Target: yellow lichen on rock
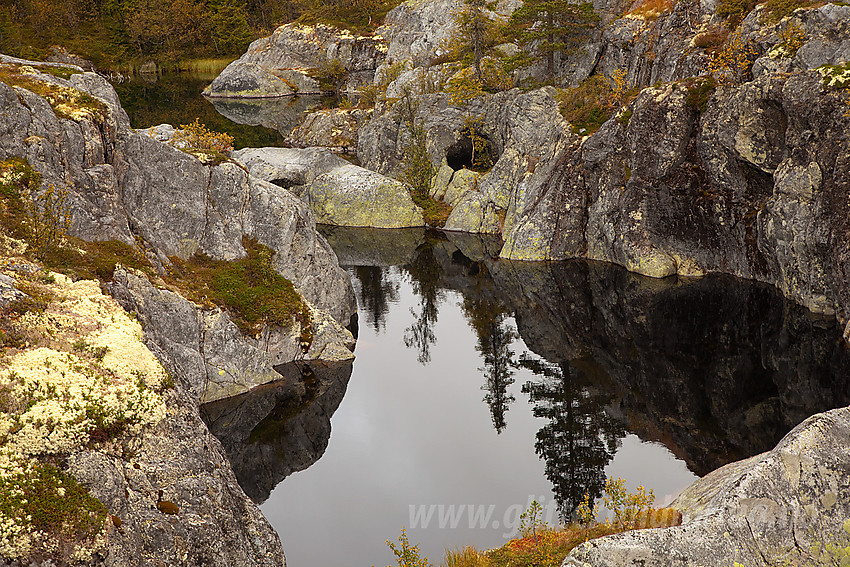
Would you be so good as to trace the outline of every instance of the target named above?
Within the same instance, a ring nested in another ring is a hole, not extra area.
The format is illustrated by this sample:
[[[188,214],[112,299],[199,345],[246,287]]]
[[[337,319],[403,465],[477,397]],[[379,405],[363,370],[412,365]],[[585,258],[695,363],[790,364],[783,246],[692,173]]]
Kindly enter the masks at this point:
[[[21,512],[27,491],[44,491],[47,486],[69,476],[43,463],[45,458],[60,458],[110,440],[120,441],[158,423],[165,415],[165,404],[159,392],[169,383],[169,376],[143,342],[142,328],[111,298],[103,294],[95,281],[73,282],[57,273],[44,277],[20,285],[29,291],[51,299],[43,312],[31,311],[19,319],[30,328],[31,344],[21,350],[7,349],[0,362],[0,462],[0,557],[25,560],[36,547],[43,553],[45,543],[56,539],[56,534],[34,524],[30,515]],[[71,552],[72,558],[88,557],[105,543],[100,517],[90,510],[85,516],[80,538],[67,534],[65,546],[55,552],[61,555]],[[80,489],[60,486],[48,491],[55,503],[44,504],[62,507],[72,492],[87,505],[103,507],[89,496],[80,496]],[[27,486],[33,477],[42,484]],[[74,549],[66,548],[71,541]]]

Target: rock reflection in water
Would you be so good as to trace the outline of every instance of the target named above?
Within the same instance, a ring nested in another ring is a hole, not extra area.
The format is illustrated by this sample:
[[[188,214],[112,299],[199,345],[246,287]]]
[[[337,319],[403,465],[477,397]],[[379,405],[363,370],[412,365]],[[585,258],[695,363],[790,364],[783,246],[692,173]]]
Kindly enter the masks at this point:
[[[365,309],[380,308],[364,315],[368,321],[380,320],[387,306],[387,287],[373,269],[380,266],[399,266],[420,297],[420,311],[414,311],[405,344],[417,350],[420,363],[427,363],[438,317],[437,298],[446,289],[462,293],[464,313],[477,336],[487,401],[497,432],[511,424],[505,414],[512,400],[505,394],[515,367],[530,368],[538,377],[523,386],[537,415],[549,421],[537,434],[536,450],[544,461],[563,514],[569,514],[586,491],[598,495],[605,480],[604,470],[627,431],[664,444],[700,476],[724,464],[768,450],[795,425],[812,414],[850,403],[850,356],[836,323],[785,300],[773,287],[724,276],[709,276],[698,279],[652,279],[632,274],[617,266],[590,262],[533,263],[511,262],[493,258],[498,244],[475,236],[427,232],[334,229],[325,231],[341,262],[357,278]],[[531,351],[516,358],[509,348],[513,329],[504,320],[511,314],[515,318],[519,335]],[[369,273],[356,268],[368,259]]]
[[[208,99],[218,113],[236,123],[253,126],[262,126],[276,130],[285,137],[289,135],[292,130],[301,123],[304,113],[318,107],[322,102],[322,96],[303,96],[298,96],[261,99],[230,99],[212,98]]]
[[[264,502],[277,484],[292,473],[306,469],[321,457],[327,447],[331,430],[330,419],[342,400],[352,371],[351,362],[329,364],[307,363],[292,363],[275,367],[281,375],[280,380],[256,388],[242,395],[201,405],[201,416],[213,434],[221,441],[240,484],[247,495],[258,504]]]

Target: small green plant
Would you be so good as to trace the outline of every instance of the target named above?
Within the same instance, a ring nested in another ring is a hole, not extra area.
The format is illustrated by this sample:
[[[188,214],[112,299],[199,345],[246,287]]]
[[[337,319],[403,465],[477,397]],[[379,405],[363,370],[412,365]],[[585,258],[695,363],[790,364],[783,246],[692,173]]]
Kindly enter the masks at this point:
[[[654,494],[652,490],[646,491],[643,486],[638,486],[636,492],[630,494],[625,486],[625,480],[621,478],[616,479],[608,478],[604,489],[605,493],[603,500],[606,507],[613,512],[616,525],[621,528],[633,525],[638,517],[639,512],[650,508],[654,502]]]
[[[338,93],[342,92],[349,75],[348,71],[339,59],[326,59],[319,62],[318,66],[308,71],[308,74],[319,82],[320,87],[324,90]]]
[[[803,45],[806,38],[805,30],[794,21],[788,21],[778,33],[780,42],[770,53],[771,57],[779,56],[787,58],[792,58]]]
[[[462,549],[456,550],[446,550],[443,562],[441,567],[488,567],[490,563],[486,555],[471,546],[467,546]]]
[[[734,28],[741,21],[750,13],[758,2],[755,0],[718,0],[716,7],[716,12],[718,16],[726,19],[730,29]]]
[[[411,546],[406,535],[406,529],[402,527],[400,536],[398,538],[399,546],[387,539],[386,543],[396,557],[398,567],[430,567],[427,557],[421,558],[418,544]]]
[[[220,133],[208,130],[205,125],[200,123],[197,117],[191,124],[183,125],[176,131],[169,142],[169,144],[190,153],[212,157],[216,162],[226,159],[225,154],[233,150],[233,138],[225,133]]]
[[[428,198],[432,180],[436,172],[427,150],[427,136],[423,120],[417,118],[418,103],[408,90],[399,102],[402,119],[405,127],[408,139],[403,152],[401,179],[411,187],[413,193],[423,199]]]
[[[717,84],[716,80],[710,76],[706,76],[690,80],[686,82],[687,94],[686,102],[687,106],[696,111],[704,113],[707,107],[708,101],[716,88]]]
[[[577,87],[565,89],[559,93],[558,98],[559,107],[562,115],[571,125],[575,133],[588,135],[598,130],[605,121],[611,117],[611,111],[606,101],[610,96],[610,86],[607,80],[601,75],[593,75],[585,80]]]
[[[479,172],[485,172],[492,168],[494,164],[494,155],[489,140],[483,133],[483,119],[479,117],[475,117],[468,115],[465,119],[464,126],[460,132],[461,136],[469,140],[472,146],[471,165],[470,169]]]
[[[529,506],[520,516],[520,525],[519,530],[523,537],[533,537],[535,541],[539,543],[538,532],[547,525],[542,521],[542,505],[536,500],[532,500]]]
[[[629,83],[626,69],[618,68],[610,75],[611,87],[611,99],[613,104],[617,107],[623,106],[628,96],[629,87]]]
[[[85,543],[91,544],[95,537],[102,531],[107,513],[105,506],[95,498],[71,476],[51,465],[35,463],[25,472],[0,475],[0,516],[4,521],[4,531],[12,527],[22,534],[12,544],[19,557],[27,557],[30,553],[43,554],[57,560],[69,556],[74,548]]]
[[[45,190],[40,192],[30,190],[23,194],[24,211],[28,233],[27,240],[36,256],[41,259],[48,251],[58,248],[66,237],[71,225],[71,219],[69,207],[67,202],[69,194],[67,188],[57,189],[50,183]]]

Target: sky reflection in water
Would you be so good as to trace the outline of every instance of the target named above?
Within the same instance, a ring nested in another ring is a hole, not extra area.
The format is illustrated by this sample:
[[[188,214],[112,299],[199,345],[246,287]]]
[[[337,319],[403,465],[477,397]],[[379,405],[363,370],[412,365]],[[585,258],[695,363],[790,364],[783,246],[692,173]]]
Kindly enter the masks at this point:
[[[289,566],[393,564],[384,541],[397,538],[402,525],[436,565],[446,549],[471,544],[484,549],[502,545],[517,526],[519,515],[535,497],[554,522],[574,508],[586,491],[598,495],[607,476],[626,478],[630,490],[641,484],[654,491],[663,506],[697,477],[729,462],[768,450],[795,425],[813,413],[850,403],[850,356],[833,319],[816,316],[780,297],[773,288],[727,277],[650,280],[611,265],[585,262],[527,263],[495,260],[498,244],[474,236],[410,230],[388,231],[325,228],[326,235],[355,283],[361,317],[354,365],[285,365],[282,380],[240,396],[201,407],[205,420],[227,450],[238,479],[281,535]]]

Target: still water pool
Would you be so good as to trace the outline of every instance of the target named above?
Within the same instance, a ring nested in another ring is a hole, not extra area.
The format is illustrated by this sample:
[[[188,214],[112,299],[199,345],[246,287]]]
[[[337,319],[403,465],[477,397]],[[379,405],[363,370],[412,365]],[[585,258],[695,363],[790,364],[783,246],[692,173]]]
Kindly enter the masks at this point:
[[[484,549],[499,546],[515,533],[519,514],[536,498],[552,524],[569,515],[587,491],[598,497],[607,477],[623,477],[632,491],[638,484],[654,491],[657,505],[667,504],[689,483],[726,463],[769,450],[788,431],[811,414],[850,404],[850,356],[834,319],[817,316],[784,299],[771,287],[727,277],[647,279],[611,265],[585,262],[527,263],[497,260],[499,242],[473,236],[422,230],[377,230],[322,228],[356,287],[360,318],[355,362],[330,366],[296,363],[280,367],[281,380],[238,397],[202,406],[205,420],[224,445],[242,487],[279,531],[290,567],[388,565],[395,561],[384,540],[395,540],[402,526],[435,565],[445,549],[472,545]],[[210,128],[236,136],[236,147],[280,145],[305,110],[322,103],[305,97],[267,101],[207,101],[199,94],[213,76],[182,74],[147,80],[137,78],[116,87],[135,127],[189,123],[197,117]]]
[[[536,498],[553,524],[569,515],[587,491],[598,496],[607,476],[625,478],[630,490],[641,484],[655,492],[657,504],[666,504],[695,479],[728,462],[766,451],[805,416],[848,403],[850,358],[835,324],[784,300],[773,288],[727,277],[646,279],[611,265],[584,262],[524,263],[495,259],[499,243],[472,236],[420,230],[388,231],[324,228],[325,233],[355,283],[361,317],[354,365],[309,368],[307,390],[270,389],[203,407],[212,429],[224,442],[241,483],[281,535],[289,565],[388,565],[394,561],[384,542],[397,537],[402,526],[435,565],[448,547],[498,547],[515,533],[519,514]],[[306,370],[282,366],[285,377]]]

